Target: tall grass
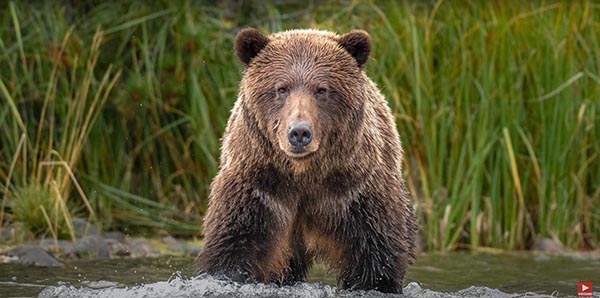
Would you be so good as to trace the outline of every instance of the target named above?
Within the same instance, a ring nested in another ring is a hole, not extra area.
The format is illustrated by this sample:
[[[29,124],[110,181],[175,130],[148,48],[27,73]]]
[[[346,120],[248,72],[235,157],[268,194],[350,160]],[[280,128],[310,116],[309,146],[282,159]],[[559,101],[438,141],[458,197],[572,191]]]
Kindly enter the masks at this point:
[[[44,4],[12,3],[0,13],[0,75],[2,103],[0,107],[0,180],[9,182],[2,187],[3,203],[19,201],[18,188],[32,184],[31,173],[52,165],[56,174],[36,174],[58,182],[62,197],[84,207],[82,213],[95,215],[105,227],[165,229],[179,235],[199,233],[209,184],[218,167],[219,141],[236,94],[241,68],[231,49],[236,30],[246,26],[256,26],[267,32],[299,27],[313,27],[343,32],[357,27],[369,30],[375,48],[366,70],[390,100],[406,152],[406,178],[416,200],[423,235],[429,249],[446,250],[487,246],[512,249],[526,248],[535,237],[551,237],[574,249],[600,247],[600,52],[600,6],[591,1],[518,4],[491,1],[472,4],[444,1],[427,4],[418,1],[397,3],[347,1],[343,6],[317,2],[308,5],[293,2],[280,6],[250,1],[200,5],[196,2],[103,3],[70,6],[58,1]],[[11,204],[6,204],[4,222],[13,221]],[[86,199],[71,185],[78,180]],[[100,96],[98,104],[91,106],[95,95]],[[47,162],[65,161],[62,167]],[[22,134],[28,142],[19,147]],[[89,58],[97,58],[90,70]],[[66,168],[74,173],[67,180]]]
[[[68,229],[68,234],[74,239],[74,231],[71,221],[71,213],[67,205],[74,185],[91,221],[95,219],[95,212],[73,173],[78,163],[90,130],[99,114],[110,92],[120,76],[120,72],[113,74],[111,64],[96,82],[95,72],[103,35],[99,30],[93,36],[89,50],[83,57],[76,54],[70,57],[67,54],[72,28],[67,30],[61,43],[51,44],[52,49],[46,53],[47,63],[42,62],[40,53],[26,54],[24,40],[32,35],[22,35],[21,29],[15,30],[20,59],[5,60],[15,75],[4,84],[4,79],[0,78],[0,87],[12,117],[7,118],[4,128],[7,148],[14,147],[10,169],[4,180],[2,207],[0,211],[0,226],[4,223],[5,207],[8,203],[15,221],[23,221],[34,230],[44,230],[39,226],[45,226],[55,239],[61,230]],[[20,28],[20,21],[13,3],[9,3],[9,9],[14,28]],[[36,99],[40,104],[23,111],[22,106],[32,102],[34,106]],[[61,94],[58,90],[62,87],[66,87]],[[11,185],[12,180],[19,181]],[[28,102],[28,96],[33,99]]]
[[[409,182],[414,192],[420,196],[419,206],[425,237],[430,248],[446,250],[461,247],[493,246],[514,249],[527,247],[528,241],[537,236],[554,238],[571,247],[598,247],[600,167],[597,160],[600,147],[598,120],[600,101],[598,74],[600,64],[598,7],[591,2],[505,5],[501,3],[452,5],[439,1],[432,7],[418,8],[414,5],[400,5],[385,9],[374,7],[382,26],[379,45],[387,41],[394,46],[379,48],[373,73],[388,93],[398,115],[398,125],[405,142],[409,163]]]

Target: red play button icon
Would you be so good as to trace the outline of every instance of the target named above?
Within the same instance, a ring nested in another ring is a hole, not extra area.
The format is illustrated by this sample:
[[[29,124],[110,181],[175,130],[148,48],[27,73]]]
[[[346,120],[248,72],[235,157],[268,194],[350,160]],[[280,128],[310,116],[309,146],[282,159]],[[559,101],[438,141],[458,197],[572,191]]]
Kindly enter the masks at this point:
[[[583,296],[592,296],[593,291],[592,286],[592,282],[579,282],[578,285],[578,296],[582,297]]]

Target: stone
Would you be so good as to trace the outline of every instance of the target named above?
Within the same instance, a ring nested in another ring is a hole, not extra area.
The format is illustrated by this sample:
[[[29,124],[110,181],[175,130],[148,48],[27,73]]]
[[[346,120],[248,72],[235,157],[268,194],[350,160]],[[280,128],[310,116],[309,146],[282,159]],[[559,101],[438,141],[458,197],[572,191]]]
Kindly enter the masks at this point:
[[[77,256],[81,257],[88,256],[94,256],[100,259],[109,259],[109,249],[102,236],[98,235],[89,235],[84,237],[77,240],[74,247],[74,252]]]
[[[0,243],[11,244],[9,243],[17,244],[26,242],[35,237],[28,228],[22,223],[18,222],[15,222],[1,228],[0,229]]]
[[[129,247],[130,255],[135,258],[140,257],[150,257],[152,258],[160,256],[160,252],[155,248],[146,240],[142,238],[130,238],[126,239],[126,243]]]
[[[44,238],[39,241],[39,246],[45,250],[56,254],[61,257],[65,257],[69,258],[74,256],[75,247],[73,242],[66,240],[55,240],[51,238]]]
[[[192,256],[197,256],[200,252],[201,251],[200,247],[195,246],[187,243],[183,241],[178,241],[174,244],[172,244],[167,247],[167,249],[175,254],[179,255]]]
[[[110,257],[111,256],[129,256],[131,253],[129,247],[125,242],[125,238],[121,241],[111,238],[104,238],[105,243],[108,248]]]
[[[531,250],[538,251],[548,252],[553,253],[561,253],[566,251],[565,247],[559,242],[554,240],[550,238],[537,238],[536,240],[535,238],[533,245],[531,246]]]
[[[104,236],[105,239],[111,239],[120,242],[125,242],[126,237],[122,232],[118,231],[111,231],[105,233]]]
[[[18,257],[18,263],[26,265],[30,265],[42,267],[60,267],[64,265],[57,260],[50,254],[38,246],[32,245],[25,245],[12,249],[8,254]]]
[[[201,250],[199,246],[192,245],[184,241],[177,241],[177,242],[168,246],[167,245],[167,249],[177,255],[187,256],[191,256],[195,257],[199,254]]]
[[[14,238],[12,229],[8,227],[3,227],[1,228],[0,229],[0,243],[6,243],[11,242],[13,238]]]
[[[172,245],[177,244],[178,241],[173,237],[171,235],[167,235],[163,237],[162,236],[162,241],[168,244]]]
[[[19,260],[19,258],[15,256],[0,255],[0,264],[4,264],[17,263]]]

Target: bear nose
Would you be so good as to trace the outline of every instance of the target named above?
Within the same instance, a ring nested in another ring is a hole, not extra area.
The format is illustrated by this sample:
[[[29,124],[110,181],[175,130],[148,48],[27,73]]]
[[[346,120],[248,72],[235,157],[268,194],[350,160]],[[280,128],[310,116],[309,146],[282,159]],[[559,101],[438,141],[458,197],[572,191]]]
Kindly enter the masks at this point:
[[[312,132],[311,128],[309,124],[304,122],[300,122],[302,123],[292,124],[288,131],[288,139],[291,145],[295,147],[304,147],[308,145],[312,140]]]

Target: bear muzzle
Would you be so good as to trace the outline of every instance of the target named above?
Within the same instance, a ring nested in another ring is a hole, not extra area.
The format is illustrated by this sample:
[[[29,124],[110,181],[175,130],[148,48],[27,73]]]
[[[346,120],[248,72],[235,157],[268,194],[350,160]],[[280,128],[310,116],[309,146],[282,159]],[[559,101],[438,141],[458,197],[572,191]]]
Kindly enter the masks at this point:
[[[298,122],[300,123],[295,123],[290,126],[288,130],[288,139],[290,143],[293,147],[292,151],[295,153],[301,153],[305,151],[305,147],[311,143],[313,134],[311,126],[306,122]]]
[[[318,149],[319,142],[316,138],[316,133],[313,126],[308,121],[301,120],[291,122],[283,136],[284,138],[280,139],[280,147],[289,157],[298,160],[307,158]]]
[[[316,152],[319,146],[319,127],[317,119],[318,111],[313,95],[304,88],[294,88],[286,99],[285,106],[280,117],[282,123],[285,123],[278,132],[278,136],[280,148],[290,157],[296,160],[307,158],[310,154]]]

